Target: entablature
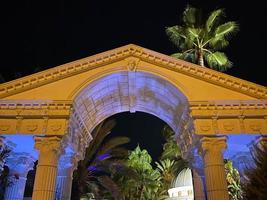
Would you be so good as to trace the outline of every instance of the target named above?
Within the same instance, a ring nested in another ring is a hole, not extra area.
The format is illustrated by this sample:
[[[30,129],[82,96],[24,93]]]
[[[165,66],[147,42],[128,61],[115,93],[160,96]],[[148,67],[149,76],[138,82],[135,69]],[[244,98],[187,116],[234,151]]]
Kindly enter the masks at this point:
[[[224,134],[267,134],[267,100],[260,100],[238,101],[206,101],[190,102],[190,114],[194,121],[195,129],[195,133],[201,135]]]
[[[66,130],[68,126],[68,122],[72,105],[70,101],[63,101],[41,100],[0,100],[0,134],[31,134],[60,135],[64,135]]]

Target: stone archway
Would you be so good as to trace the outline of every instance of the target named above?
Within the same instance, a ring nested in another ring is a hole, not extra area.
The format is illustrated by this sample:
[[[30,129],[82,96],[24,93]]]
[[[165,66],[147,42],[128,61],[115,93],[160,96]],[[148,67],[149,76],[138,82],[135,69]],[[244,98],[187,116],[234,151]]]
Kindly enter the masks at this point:
[[[72,157],[83,159],[85,150],[95,136],[90,134],[96,126],[107,118],[115,114],[128,111],[133,112],[139,111],[154,115],[168,124],[174,131],[176,135],[177,141],[182,148],[183,156],[187,159],[192,158],[192,149],[195,144],[193,144],[193,125],[189,115],[189,104],[185,95],[176,87],[168,81],[157,75],[145,72],[128,71],[118,72],[103,76],[98,79],[91,82],[83,87],[73,100],[73,111],[71,119],[70,129],[76,129],[64,137],[69,141],[66,149],[72,146],[71,153],[68,149],[65,154],[61,155],[60,161],[63,165],[60,167],[59,174],[62,177],[65,172],[65,167],[66,160]],[[59,178],[59,188],[68,188],[71,186],[66,186],[66,181],[61,181],[65,178]],[[70,195],[66,192],[71,190],[65,190],[62,194],[63,199],[68,199]],[[79,121],[82,122],[83,129],[79,129]],[[73,144],[71,141],[80,141],[80,143]]]
[[[155,115],[167,122],[174,130],[185,157],[189,159],[193,156],[187,153],[192,151],[192,147],[199,145],[204,161],[208,200],[220,199],[224,200],[228,199],[223,163],[222,151],[226,148],[226,139],[223,135],[234,133],[239,134],[243,133],[250,134],[258,133],[267,134],[267,123],[266,119],[267,111],[267,91],[266,87],[258,85],[183,61],[131,44],[116,49],[50,69],[42,72],[0,85],[0,134],[6,137],[12,134],[35,136],[35,147],[39,152],[39,159],[34,189],[33,200],[45,199],[50,200],[54,198],[56,178],[58,173],[58,179],[66,189],[70,187],[69,183],[77,161],[83,158],[83,151],[93,137],[90,133],[100,119],[104,119],[110,115],[126,110],[133,112],[138,110]],[[59,163],[68,164],[63,166]]]

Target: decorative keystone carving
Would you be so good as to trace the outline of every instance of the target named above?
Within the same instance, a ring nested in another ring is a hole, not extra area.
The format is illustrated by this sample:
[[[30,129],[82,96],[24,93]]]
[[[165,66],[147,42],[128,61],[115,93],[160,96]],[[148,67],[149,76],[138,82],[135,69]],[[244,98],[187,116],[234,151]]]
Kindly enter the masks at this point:
[[[129,72],[130,71],[136,71],[138,65],[140,60],[139,58],[131,57],[127,59],[127,64]]]

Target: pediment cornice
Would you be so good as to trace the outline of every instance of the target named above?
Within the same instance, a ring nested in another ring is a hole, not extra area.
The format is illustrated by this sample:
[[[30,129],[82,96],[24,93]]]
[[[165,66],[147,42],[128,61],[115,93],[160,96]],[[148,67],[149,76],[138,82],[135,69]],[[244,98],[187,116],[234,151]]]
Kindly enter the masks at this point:
[[[171,57],[133,44],[131,44],[121,47],[85,58],[56,67],[18,79],[6,83],[0,84],[0,98],[2,98],[28,90],[62,79],[75,75],[112,63],[122,60],[128,57],[136,57],[141,60],[146,62],[166,68],[170,70],[190,76],[228,89],[242,93],[255,98],[263,99],[267,99],[267,88],[263,86],[247,81],[222,73],[181,60],[176,59]]]

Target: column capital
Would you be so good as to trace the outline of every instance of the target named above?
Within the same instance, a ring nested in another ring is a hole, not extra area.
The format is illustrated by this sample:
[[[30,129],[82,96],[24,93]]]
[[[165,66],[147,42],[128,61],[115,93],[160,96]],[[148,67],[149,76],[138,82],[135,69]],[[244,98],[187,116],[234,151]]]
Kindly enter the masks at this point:
[[[29,170],[33,169],[34,163],[36,160],[36,159],[32,157],[29,153],[20,153],[14,152],[16,153],[11,153],[9,157],[7,159],[7,165],[9,168],[12,176],[13,175],[17,175],[21,177],[26,177],[28,173]]]
[[[61,137],[55,136],[35,136],[35,149],[36,149],[43,152],[52,151],[56,151],[56,152],[61,150]]]
[[[220,151],[220,152],[226,149],[227,147],[227,138],[226,136],[222,136],[210,137],[205,136],[200,139],[201,145],[201,149],[203,152],[210,151]]]

